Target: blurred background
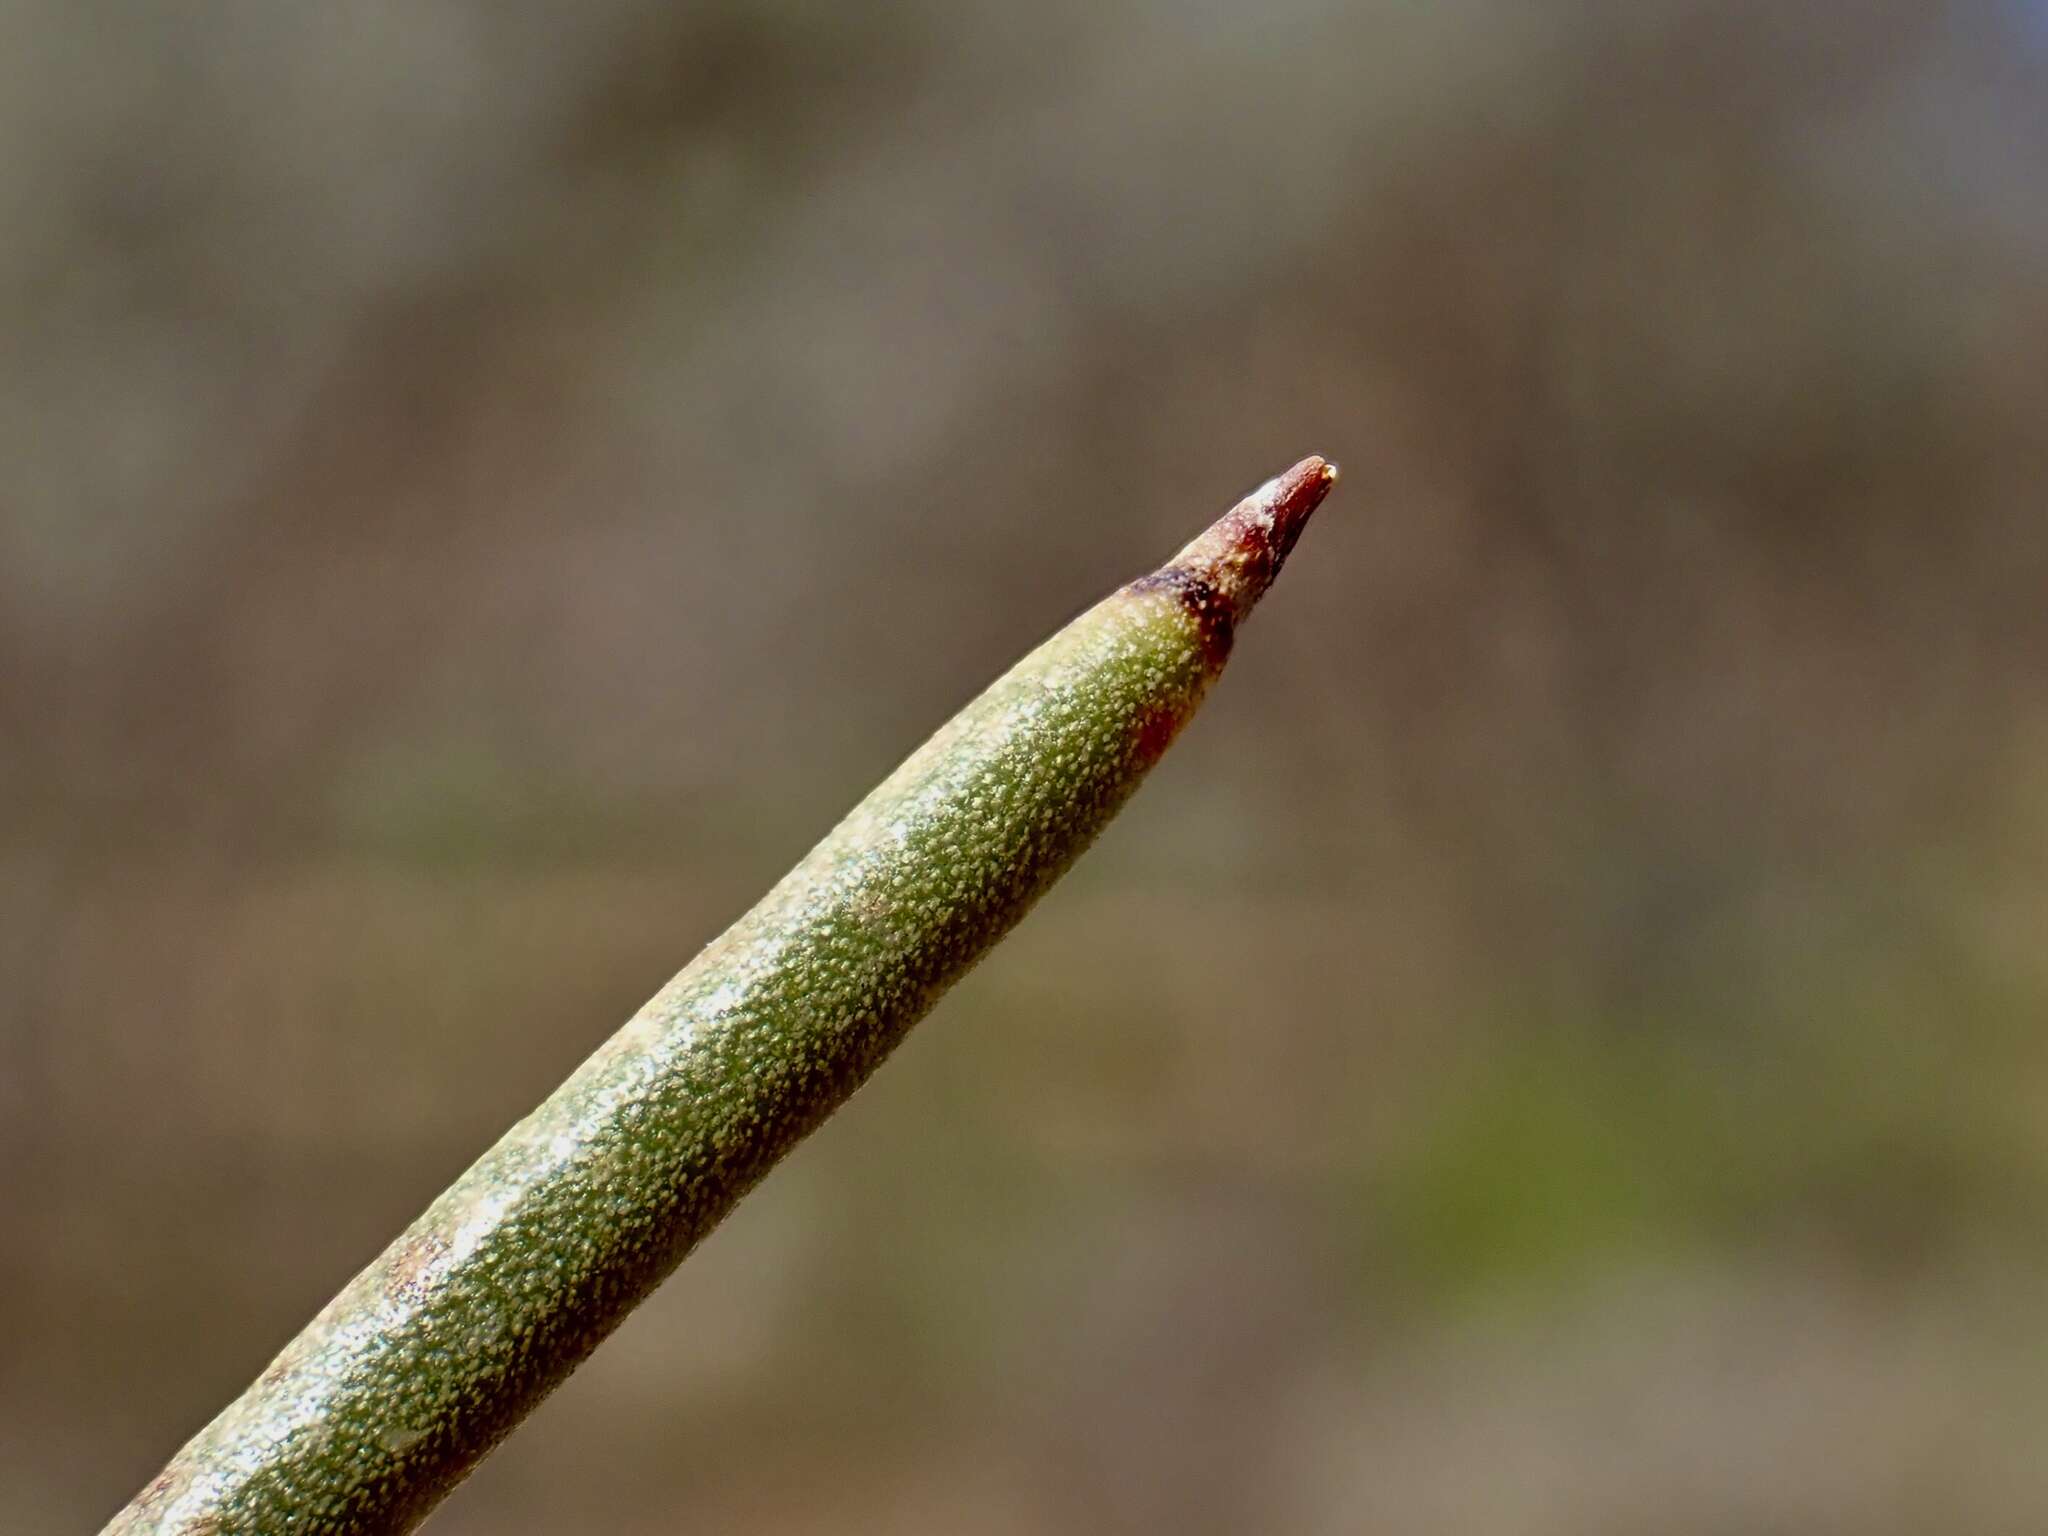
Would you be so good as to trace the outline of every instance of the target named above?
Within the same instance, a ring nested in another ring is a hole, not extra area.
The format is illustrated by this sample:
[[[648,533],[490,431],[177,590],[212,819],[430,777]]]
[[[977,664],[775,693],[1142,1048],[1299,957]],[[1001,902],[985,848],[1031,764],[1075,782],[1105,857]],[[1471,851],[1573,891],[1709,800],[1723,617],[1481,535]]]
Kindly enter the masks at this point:
[[[1347,472],[1200,722],[1089,861],[436,1518],[447,1536],[556,1532],[2037,1532],[2048,1522],[2048,1038],[2048,5],[1659,0],[1042,4],[443,0],[431,6],[13,0],[0,14],[0,1477],[12,1530],[93,1529],[254,1373],[327,1296],[960,702],[1057,624],[1310,450]]]

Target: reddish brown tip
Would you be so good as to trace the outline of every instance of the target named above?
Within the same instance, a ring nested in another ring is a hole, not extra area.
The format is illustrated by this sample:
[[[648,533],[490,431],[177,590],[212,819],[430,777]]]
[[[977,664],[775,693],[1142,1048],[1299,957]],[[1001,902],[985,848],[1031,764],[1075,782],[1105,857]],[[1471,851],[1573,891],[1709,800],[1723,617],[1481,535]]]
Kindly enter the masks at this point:
[[[1210,589],[1234,622],[1242,619],[1271,585],[1308,520],[1338,478],[1338,466],[1313,454],[1256,490],[1180,552],[1162,571],[1183,573]]]

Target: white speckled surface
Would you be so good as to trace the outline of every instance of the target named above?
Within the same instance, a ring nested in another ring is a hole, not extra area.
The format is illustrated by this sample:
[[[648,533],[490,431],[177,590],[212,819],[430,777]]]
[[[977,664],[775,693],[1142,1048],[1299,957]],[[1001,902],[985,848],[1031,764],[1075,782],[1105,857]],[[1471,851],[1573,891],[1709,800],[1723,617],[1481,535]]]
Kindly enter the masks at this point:
[[[1264,590],[1335,471],[1313,458],[1256,492],[1164,570],[1112,595],[1054,636],[969,705],[839,824],[783,881],[664,988],[535,1112],[515,1126],[328,1306],[243,1395],[205,1428],[108,1528],[123,1533],[364,1533],[408,1530],[628,1313],[784,1153],[844,1100],[948,987],[1002,936],[1102,829],[1190,716],[1227,656],[1235,623]]]

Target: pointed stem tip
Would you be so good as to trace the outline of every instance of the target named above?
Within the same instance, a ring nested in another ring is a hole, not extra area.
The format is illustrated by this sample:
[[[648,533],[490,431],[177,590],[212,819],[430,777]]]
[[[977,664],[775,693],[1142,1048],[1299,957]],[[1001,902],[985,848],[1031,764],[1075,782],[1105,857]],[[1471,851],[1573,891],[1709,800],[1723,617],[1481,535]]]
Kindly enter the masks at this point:
[[[1253,492],[1178,554],[1165,568],[1202,580],[1222,600],[1233,620],[1241,620],[1267,591],[1310,517],[1339,477],[1337,465],[1313,454]]]

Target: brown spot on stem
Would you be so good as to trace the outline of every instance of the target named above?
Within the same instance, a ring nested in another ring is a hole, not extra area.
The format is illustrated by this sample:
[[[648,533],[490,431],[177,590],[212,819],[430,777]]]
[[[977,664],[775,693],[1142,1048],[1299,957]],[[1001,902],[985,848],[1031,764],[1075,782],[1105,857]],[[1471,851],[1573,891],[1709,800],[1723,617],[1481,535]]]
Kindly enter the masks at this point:
[[[1141,762],[1149,766],[1160,758],[1171,744],[1184,722],[1182,715],[1169,705],[1161,705],[1146,712],[1139,721],[1136,729],[1137,749]]]
[[[1268,589],[1296,543],[1305,524],[1338,478],[1337,466],[1318,456],[1310,456],[1253,492],[1184,549],[1158,575],[1179,571],[1210,587],[1232,623],[1242,620]]]
[[[385,1283],[387,1293],[395,1299],[416,1303],[424,1297],[434,1268],[449,1251],[448,1240],[435,1233],[427,1233],[403,1243],[393,1255]]]
[[[1336,465],[1312,455],[1251,493],[1159,570],[1131,584],[1130,592],[1171,592],[1199,623],[1206,657],[1212,669],[1219,668],[1229,654],[1236,627],[1273,582],[1309,518],[1339,476]]]
[[[1235,614],[1213,583],[1191,571],[1175,565],[1169,565],[1131,584],[1128,590],[1135,592],[1169,592],[1199,624],[1205,658],[1212,671],[1219,668],[1228,657],[1234,637]]]

